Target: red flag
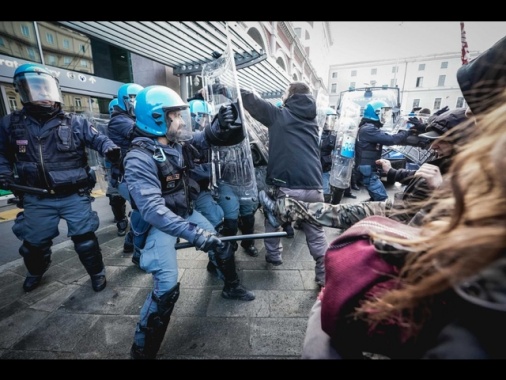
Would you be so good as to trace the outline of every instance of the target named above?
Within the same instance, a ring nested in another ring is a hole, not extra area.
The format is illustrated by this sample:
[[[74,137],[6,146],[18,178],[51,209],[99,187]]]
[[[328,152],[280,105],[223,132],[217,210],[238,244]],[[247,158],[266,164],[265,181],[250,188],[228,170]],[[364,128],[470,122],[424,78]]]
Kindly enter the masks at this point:
[[[460,22],[461,34],[461,46],[462,44],[461,53],[461,60],[463,65],[467,64],[469,61],[469,53],[467,41],[466,34],[464,27],[464,22]]]

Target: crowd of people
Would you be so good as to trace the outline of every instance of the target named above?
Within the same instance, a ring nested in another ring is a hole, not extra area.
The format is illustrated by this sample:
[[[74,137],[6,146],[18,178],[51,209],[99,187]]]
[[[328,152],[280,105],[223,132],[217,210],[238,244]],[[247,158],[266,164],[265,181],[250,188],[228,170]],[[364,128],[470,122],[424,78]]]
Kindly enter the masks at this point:
[[[398,325],[403,339],[379,353],[392,358],[504,358],[502,319],[506,310],[504,295],[506,183],[503,179],[506,112],[506,37],[459,70],[456,76],[468,107],[441,110],[429,116],[427,108],[410,120],[412,128],[389,134],[380,130],[391,116],[392,109],[383,101],[373,100],[366,105],[359,126],[355,149],[355,169],[370,197],[369,201],[332,205],[324,184],[331,160],[321,158],[331,153],[336,140],[322,135],[317,120],[317,105],[309,87],[303,82],[290,83],[278,106],[241,87],[240,95],[245,111],[268,129],[269,151],[264,191],[245,201],[225,182],[220,183],[216,193],[210,191],[213,176],[211,151],[240,144],[246,137],[245,128],[234,128],[238,107],[232,100],[213,111],[204,87],[192,101],[184,101],[177,92],[167,86],[127,83],[119,88],[117,100],[110,103],[110,118],[106,133],[100,133],[86,117],[62,112],[62,96],[57,79],[41,64],[23,64],[16,69],[13,80],[24,107],[0,119],[0,188],[12,189],[19,198],[19,211],[12,229],[22,244],[18,250],[28,271],[22,287],[28,293],[43,285],[43,277],[51,263],[51,249],[61,218],[68,223],[68,235],[96,293],[107,286],[106,271],[97,237],[98,217],[91,205],[96,178],[86,159],[86,149],[93,149],[106,159],[108,186],[107,194],[119,236],[125,236],[123,252],[133,254],[132,262],[153,277],[153,287],[142,304],[130,351],[132,359],[155,359],[180,295],[176,243],[183,239],[209,256],[208,270],[223,281],[222,298],[252,302],[256,296],[240,282],[235,263],[235,253],[239,245],[221,237],[254,233],[255,216],[261,206],[265,232],[275,232],[294,222],[303,233],[314,263],[315,281],[324,292],[326,281],[326,253],[329,248],[324,226],[344,230],[373,215],[383,215],[417,228],[418,237],[409,241],[380,235],[370,237],[393,245],[404,257],[393,288],[357,302],[353,314],[337,322],[350,327],[346,342],[321,330],[321,297],[317,298],[309,316],[302,359],[335,359],[358,358],[372,346],[368,330],[385,323]],[[415,145],[428,143],[434,155],[417,170],[395,169],[381,155],[382,145]],[[280,237],[264,238],[265,262],[275,266],[283,265],[283,246]],[[377,169],[405,187],[394,199],[389,199]],[[260,254],[251,238],[240,243],[246,254],[256,257]],[[133,210],[126,216],[126,202]]]

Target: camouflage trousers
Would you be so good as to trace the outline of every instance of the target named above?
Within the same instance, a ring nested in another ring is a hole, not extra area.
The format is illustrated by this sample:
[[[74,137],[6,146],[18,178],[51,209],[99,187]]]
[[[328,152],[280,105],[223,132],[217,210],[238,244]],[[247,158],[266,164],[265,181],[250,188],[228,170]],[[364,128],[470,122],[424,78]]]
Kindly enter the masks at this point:
[[[366,217],[374,215],[389,216],[392,206],[392,201],[388,199],[380,202],[363,202],[352,204],[341,204],[333,205],[328,203],[320,202],[311,203],[298,201],[289,197],[277,198],[274,212],[277,219],[283,222],[293,222],[304,221],[312,224],[340,229],[346,229]]]

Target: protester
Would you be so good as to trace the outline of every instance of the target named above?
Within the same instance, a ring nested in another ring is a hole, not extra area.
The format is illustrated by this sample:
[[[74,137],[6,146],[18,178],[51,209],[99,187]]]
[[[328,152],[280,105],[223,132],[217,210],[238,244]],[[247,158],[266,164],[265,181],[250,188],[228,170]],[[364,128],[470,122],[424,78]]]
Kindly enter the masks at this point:
[[[148,86],[137,94],[135,109],[136,121],[132,145],[124,160],[125,176],[133,209],[138,209],[141,217],[151,227],[145,230],[145,241],[141,247],[140,268],[153,275],[153,291],[149,293],[142,307],[131,350],[131,358],[136,359],[155,359],[164,336],[175,304],[179,296],[177,253],[175,245],[178,238],[185,239],[198,249],[206,252],[220,272],[225,284],[221,294],[223,298],[250,301],[255,299],[255,295],[242,286],[236,271],[234,253],[236,246],[229,242],[223,242],[218,238],[212,225],[199,211],[192,209],[192,201],[198,193],[198,185],[188,177],[187,166],[182,151],[182,142],[195,145],[201,149],[207,149],[213,144],[226,143],[240,135],[238,141],[244,140],[244,135],[228,128],[234,119],[231,105],[221,106],[211,126],[202,131],[192,132],[189,107],[175,91],[164,86]]]
[[[121,151],[107,136],[100,134],[86,118],[78,115],[65,113],[62,109],[62,96],[58,80],[45,66],[34,64],[23,64],[15,70],[13,81],[15,90],[19,93],[23,107],[21,111],[15,111],[0,120],[0,188],[10,189],[13,184],[21,185],[30,188],[19,193],[23,210],[17,216],[12,229],[16,236],[23,242],[19,250],[28,272],[22,288],[28,293],[38,287],[51,262],[53,239],[59,235],[59,223],[62,218],[67,222],[68,233],[81,262],[90,276],[93,290],[98,292],[106,288],[106,273],[99,244],[95,232],[99,226],[98,214],[92,210],[91,203],[94,199],[90,194],[96,182],[95,174],[87,163],[87,149],[95,150],[112,162],[120,161]]]
[[[130,144],[135,121],[134,108],[135,97],[143,87],[134,83],[126,83],[118,88],[118,96],[117,104],[114,108],[109,122],[107,128],[107,134],[112,141],[121,148],[122,158],[126,155]],[[124,253],[132,253],[134,250],[132,230],[127,233],[128,223],[128,219],[126,213],[126,202],[129,201],[125,183],[121,184],[123,180],[123,168],[121,163],[110,165],[107,190],[106,195],[109,199],[109,203],[114,216],[118,231],[118,236],[125,236],[124,249]]]
[[[251,91],[240,89],[244,107],[252,117],[267,127],[269,135],[269,157],[266,178],[269,193],[275,198],[282,198],[287,195],[298,200],[308,202],[323,202],[322,168],[320,160],[319,137],[319,129],[316,119],[316,103],[310,89],[304,82],[293,82],[288,87],[283,97],[283,107],[278,107],[261,98]],[[300,227],[305,234],[310,253],[315,261],[315,282],[322,287],[325,280],[324,255],[327,248],[326,235],[321,226],[303,222]],[[270,238],[264,240],[266,251],[266,261],[274,265],[282,265],[282,246],[280,238]],[[272,226],[266,218],[264,223],[266,232],[273,232],[281,229]]]

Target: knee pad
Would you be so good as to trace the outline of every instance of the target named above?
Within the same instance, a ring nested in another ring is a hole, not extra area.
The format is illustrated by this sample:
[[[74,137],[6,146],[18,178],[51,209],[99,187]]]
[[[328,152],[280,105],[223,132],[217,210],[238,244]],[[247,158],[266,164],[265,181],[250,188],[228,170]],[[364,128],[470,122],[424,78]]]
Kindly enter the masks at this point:
[[[166,293],[159,297],[157,297],[152,293],[152,298],[157,304],[158,311],[157,312],[160,317],[164,321],[169,318],[173,310],[174,306],[177,301],[179,297],[180,291],[179,292],[180,283],[177,283],[173,288]]]
[[[44,255],[51,254],[51,252],[50,248],[52,244],[53,243],[48,243],[42,246],[35,246],[25,240],[24,240],[22,245],[20,246],[19,250],[19,254],[23,257],[25,258],[31,255],[35,254]]]
[[[98,241],[96,236],[94,232],[90,232],[80,235],[72,236],[71,238],[74,243],[74,247],[76,251],[79,255],[92,251],[96,248],[98,248]]]
[[[52,252],[50,248],[52,243],[47,244],[41,247],[35,246],[24,240],[23,243],[19,249],[19,254],[23,257],[24,263],[29,273],[33,275],[40,275],[44,273],[48,268],[51,262],[51,254]]]

